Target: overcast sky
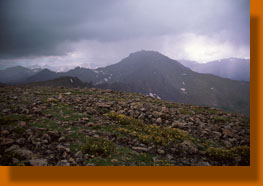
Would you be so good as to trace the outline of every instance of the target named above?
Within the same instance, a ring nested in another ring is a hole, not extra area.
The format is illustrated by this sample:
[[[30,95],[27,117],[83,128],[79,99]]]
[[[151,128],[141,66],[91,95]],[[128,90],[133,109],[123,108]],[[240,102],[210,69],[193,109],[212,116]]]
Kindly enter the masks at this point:
[[[186,59],[205,62],[223,58],[233,57],[250,58],[250,5],[249,0],[22,0],[1,0],[0,5],[0,66],[6,66],[19,64],[29,66],[33,64],[55,66],[73,66],[87,64],[94,66],[102,66],[118,62],[132,52],[144,49],[158,51],[174,59]]]

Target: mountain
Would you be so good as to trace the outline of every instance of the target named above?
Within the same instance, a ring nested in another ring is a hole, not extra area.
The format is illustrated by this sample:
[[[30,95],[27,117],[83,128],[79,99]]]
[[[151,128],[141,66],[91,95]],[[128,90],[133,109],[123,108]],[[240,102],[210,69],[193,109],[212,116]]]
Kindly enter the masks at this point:
[[[250,106],[249,101],[249,96],[250,84],[247,82],[241,82],[219,77],[209,74],[201,74],[193,71],[176,61],[169,58],[157,52],[149,51],[139,51],[132,54],[118,63],[104,68],[98,69],[109,75],[107,83],[111,84],[114,83],[120,83],[128,85],[130,89],[127,91],[141,93],[167,100],[190,104],[210,106],[238,112],[249,113]]]
[[[96,74],[93,70],[85,68],[76,67],[75,69],[74,67],[74,69],[64,73],[63,75],[75,77],[78,77],[81,81],[85,82],[89,82],[92,81],[92,82],[96,81]]]
[[[60,77],[55,79],[44,81],[29,83],[28,82],[27,86],[33,86],[50,87],[58,87],[73,88],[77,88],[92,87],[92,85],[87,83],[84,83],[76,77],[71,77],[63,76],[65,77]]]
[[[12,67],[2,70],[0,70],[0,82],[3,83],[11,84],[20,83],[24,81],[31,76],[39,72],[39,69],[30,69],[20,66],[14,66],[16,67]]]
[[[62,76],[63,73],[60,73],[54,72],[48,69],[44,69],[39,72],[30,77],[25,80],[25,83],[35,82],[44,81],[51,80]]]
[[[81,81],[93,83],[96,88],[105,88],[122,91],[140,93],[161,99],[175,102],[213,107],[238,112],[249,114],[250,106],[250,86],[249,82],[237,81],[219,77],[211,74],[203,74],[195,72],[179,63],[178,61],[171,59],[155,51],[139,51],[129,55],[118,63],[106,67],[93,70],[79,67],[64,73],[58,73],[50,71],[46,69],[36,74],[28,79],[27,82],[43,81],[65,76],[78,77]]]
[[[249,59],[231,58],[227,58],[229,59],[224,59],[213,61],[206,63],[198,63],[193,61],[183,60],[179,60],[180,63],[196,72],[203,73],[207,73],[226,78],[243,81],[250,81],[250,61]]]

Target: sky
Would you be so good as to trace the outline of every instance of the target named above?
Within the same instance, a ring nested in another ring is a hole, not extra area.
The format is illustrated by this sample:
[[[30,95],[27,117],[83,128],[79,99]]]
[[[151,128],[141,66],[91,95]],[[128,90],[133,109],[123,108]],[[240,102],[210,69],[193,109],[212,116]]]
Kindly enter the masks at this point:
[[[0,68],[17,65],[30,66],[48,66],[59,71],[76,66],[81,66],[93,68],[116,63],[133,52],[141,50],[152,50],[157,51],[173,59],[182,59],[203,62],[232,57],[250,58],[250,0],[244,0],[75,0],[1,0],[0,5]]]

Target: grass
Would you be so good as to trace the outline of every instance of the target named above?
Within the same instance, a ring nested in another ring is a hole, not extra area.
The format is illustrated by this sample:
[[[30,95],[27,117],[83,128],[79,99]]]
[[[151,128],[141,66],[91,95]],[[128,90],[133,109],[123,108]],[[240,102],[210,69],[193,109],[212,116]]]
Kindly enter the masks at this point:
[[[159,145],[168,148],[174,145],[182,142],[187,139],[191,139],[190,138],[186,132],[179,129],[170,128],[166,127],[162,127],[155,125],[144,124],[141,120],[138,120],[128,116],[126,116],[122,114],[118,114],[114,112],[111,112],[106,115],[113,119],[117,120],[121,126],[117,130],[122,133],[138,139],[143,143],[147,145],[151,145],[152,144],[157,146]]]
[[[85,163],[88,163],[93,164],[99,166],[112,166],[116,165],[123,166],[129,165],[138,166],[156,166],[160,165],[161,166],[165,166],[170,165],[165,158],[155,155],[148,153],[138,153],[132,150],[127,147],[121,146],[117,146],[116,144],[116,150],[108,156],[106,157],[97,156],[88,158]],[[155,158],[159,161],[154,162],[154,158]]]
[[[43,113],[47,115],[51,115],[53,119],[63,121],[76,121],[82,118],[83,118],[83,114],[81,113],[76,112],[73,107],[73,106],[61,103],[60,103],[55,106],[48,108],[44,110],[43,109]]]
[[[8,115],[1,115],[0,117],[0,121],[1,125],[8,125],[17,124],[18,121],[29,121],[33,119],[32,116],[28,115],[16,114],[10,114]]]
[[[97,156],[104,156],[104,157],[108,156],[114,152],[116,147],[115,148],[115,144],[110,141],[106,139],[102,138],[86,137],[86,139],[84,143],[80,146],[82,152],[84,153],[93,154]]]
[[[215,122],[225,122],[230,121],[230,118],[228,117],[216,116],[214,119]]]
[[[247,146],[238,146],[229,149],[217,148],[212,147],[208,148],[207,153],[208,156],[217,161],[223,161],[230,162],[235,160],[235,158],[239,158],[242,163],[242,164],[247,165],[249,164],[250,154],[250,148]]]

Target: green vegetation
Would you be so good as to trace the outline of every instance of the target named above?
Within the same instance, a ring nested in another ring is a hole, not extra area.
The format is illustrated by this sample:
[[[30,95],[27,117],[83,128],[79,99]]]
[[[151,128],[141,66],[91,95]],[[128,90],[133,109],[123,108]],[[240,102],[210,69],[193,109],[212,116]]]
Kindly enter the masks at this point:
[[[191,139],[190,138],[186,132],[179,129],[165,127],[161,127],[156,125],[149,125],[145,124],[140,120],[134,119],[134,118],[113,112],[111,112],[106,115],[112,118],[117,120],[123,127],[118,128],[118,131],[122,133],[127,134],[130,136],[138,138],[141,142],[148,145],[150,144],[159,145],[167,148],[172,146],[172,145],[180,143],[187,139]]]
[[[211,147],[207,149],[207,155],[215,160],[220,161],[226,161],[230,162],[234,160],[236,158],[240,158],[240,161],[244,163],[245,164],[249,162],[250,152],[250,148],[247,146],[239,146],[228,149],[218,148]]]
[[[8,125],[17,124],[18,121],[28,121],[32,120],[32,116],[28,115],[16,114],[11,114],[7,115],[0,115],[0,121],[1,125]]]
[[[115,146],[113,143],[106,139],[100,138],[86,137],[86,141],[82,144],[81,149],[82,152],[85,153],[95,154],[97,156],[107,156],[113,153],[114,152],[116,147]]]

